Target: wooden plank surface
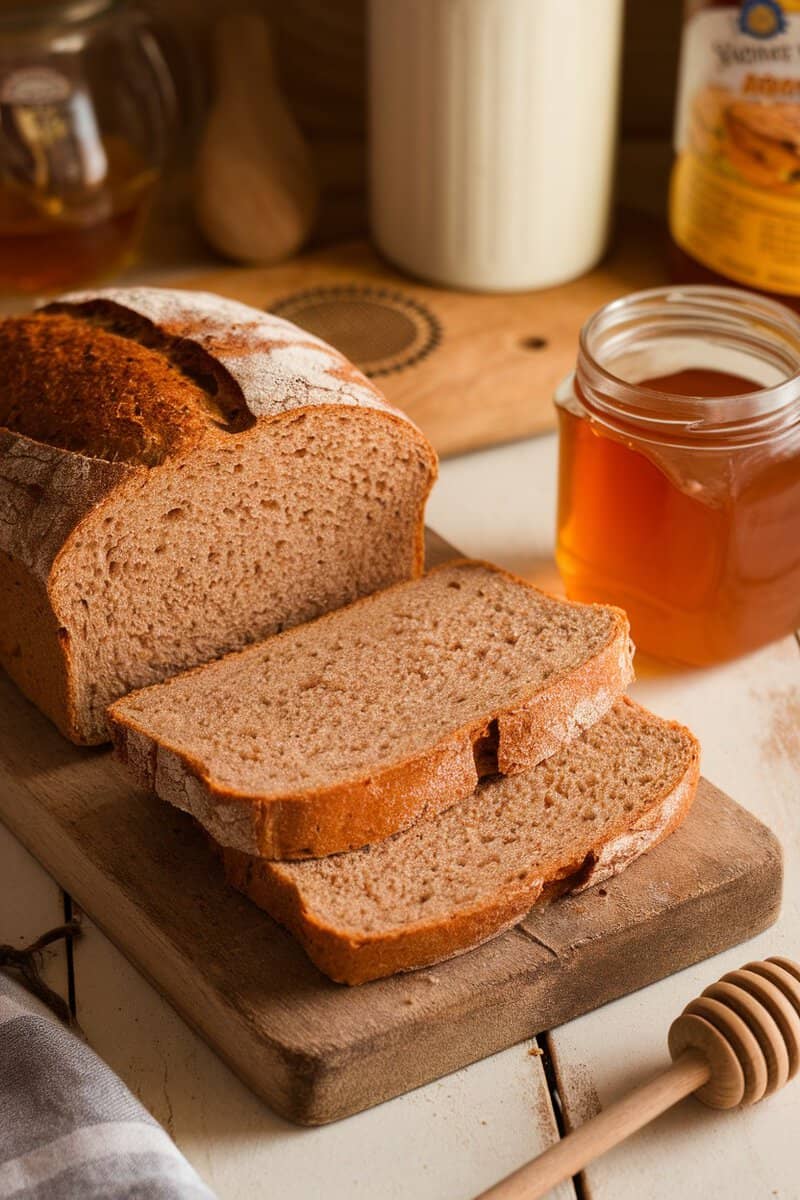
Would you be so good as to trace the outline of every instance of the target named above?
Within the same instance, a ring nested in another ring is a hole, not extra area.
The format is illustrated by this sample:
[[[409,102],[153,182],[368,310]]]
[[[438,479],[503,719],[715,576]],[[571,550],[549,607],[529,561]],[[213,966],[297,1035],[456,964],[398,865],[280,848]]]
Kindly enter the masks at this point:
[[[8,945],[17,950],[24,949],[49,930],[61,925],[65,918],[64,897],[61,888],[14,836],[9,829],[0,824],[0,898],[0,945]],[[66,1001],[69,997],[68,959],[66,943],[62,940],[45,948],[38,957],[39,974],[44,983]],[[19,979],[19,975],[12,971],[10,976]]]
[[[594,1013],[553,1032],[550,1037],[562,1097],[570,1120],[582,1121],[589,1112],[613,1100],[666,1061],[666,1031],[685,1003],[722,974],[751,960],[777,954],[800,960],[800,799],[800,645],[791,636],[746,659],[710,671],[692,673],[690,686],[684,686],[685,674],[643,669],[635,695],[644,702],[669,692],[669,709],[695,729],[705,749],[704,766],[729,787],[741,788],[752,810],[770,821],[784,848],[787,868],[783,918],[780,924],[744,946],[678,975],[666,986],[618,1002],[604,1020]],[[714,1177],[716,1194],[733,1198],[800,1196],[796,1154],[786,1154],[786,1132],[796,1124],[800,1094],[796,1083],[763,1104],[716,1119],[693,1100],[638,1135],[630,1149],[613,1152],[589,1167],[585,1174],[587,1200],[637,1200],[642,1192],[626,1165],[635,1154],[639,1175],[649,1178],[648,1200],[672,1200],[676,1183],[664,1166],[678,1155],[685,1179]]]
[[[332,1197],[341,1200],[470,1200],[493,1181],[497,1172],[510,1171],[521,1156],[534,1157],[558,1136],[541,1061],[533,1039],[347,1120],[311,1130],[292,1125],[269,1110],[141,976],[91,922],[76,950],[76,970],[80,983],[78,1014],[95,1050],[131,1085],[222,1200],[248,1200],[263,1196],[302,1200]],[[576,1200],[569,1181],[555,1192],[553,1200]]]
[[[543,291],[500,295],[479,295],[440,289],[398,274],[365,243],[356,242],[312,253],[273,268],[226,268],[180,278],[177,286],[209,290],[279,312],[337,345],[360,366],[381,371],[375,379],[391,401],[406,410],[423,429],[443,456],[528,436],[554,427],[552,397],[557,385],[574,368],[579,328],[598,307],[627,292],[665,282],[666,251],[657,224],[628,212],[621,218],[610,256],[596,270],[568,284]],[[435,326],[436,336],[427,342],[425,330]],[[404,366],[413,351],[420,355]]]
[[[457,1069],[753,934],[775,919],[780,893],[780,854],[771,833],[707,784],[682,830],[602,890],[535,910],[516,929],[472,953],[436,967],[350,990],[331,983],[317,972],[290,936],[224,884],[204,837],[185,815],[134,789],[106,751],[73,748],[4,680],[0,681],[0,815],[92,917],[233,1067],[279,1113],[301,1123],[317,1124],[340,1118]]]

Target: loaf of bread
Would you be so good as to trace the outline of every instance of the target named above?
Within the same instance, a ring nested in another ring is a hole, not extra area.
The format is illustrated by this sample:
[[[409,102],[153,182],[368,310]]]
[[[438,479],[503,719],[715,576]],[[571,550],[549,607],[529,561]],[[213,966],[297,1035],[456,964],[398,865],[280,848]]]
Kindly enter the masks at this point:
[[[25,693],[75,742],[98,743],[107,738],[105,707],[119,696],[419,573],[423,566],[423,508],[436,473],[435,455],[424,436],[403,414],[390,408],[369,381],[330,346],[281,319],[211,294],[141,288],[88,292],[64,298],[33,315],[0,321],[0,367],[4,380],[0,403],[0,662]]]
[[[191,813],[220,843],[271,858],[298,858],[328,854],[377,841],[472,794],[480,777],[493,772],[513,773],[530,767],[605,714],[633,677],[628,622],[620,609],[560,601],[490,565],[462,560],[439,567],[418,581],[400,584],[240,652],[120,699],[109,708],[109,720],[117,751],[139,784]]]
[[[385,841],[360,850],[304,862],[273,862],[221,849],[227,880],[295,934],[315,964],[334,980],[352,985],[437,962],[479,945],[519,921],[537,900],[589,887],[617,874],[674,830],[686,815],[694,798],[699,772],[699,747],[689,731],[622,698],[605,717],[529,772],[484,781],[471,797]]]

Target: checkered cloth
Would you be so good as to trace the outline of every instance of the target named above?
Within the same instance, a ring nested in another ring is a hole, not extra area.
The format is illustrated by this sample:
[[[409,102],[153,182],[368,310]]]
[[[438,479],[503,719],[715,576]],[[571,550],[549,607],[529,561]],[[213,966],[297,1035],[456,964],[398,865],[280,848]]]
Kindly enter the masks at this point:
[[[13,1197],[17,1200],[189,1200],[215,1199],[158,1123],[147,1112],[115,1074],[78,1037],[61,1025],[47,1008],[7,975],[0,972],[0,1198]]]

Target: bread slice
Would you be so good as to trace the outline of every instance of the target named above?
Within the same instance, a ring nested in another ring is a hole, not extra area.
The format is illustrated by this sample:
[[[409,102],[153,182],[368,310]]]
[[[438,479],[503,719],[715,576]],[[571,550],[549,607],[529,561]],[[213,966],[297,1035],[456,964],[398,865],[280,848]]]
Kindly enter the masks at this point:
[[[319,860],[291,863],[271,862],[223,849],[226,879],[295,934],[315,964],[334,980],[352,985],[433,963],[471,949],[519,921],[537,900],[549,893],[582,890],[617,873],[675,829],[689,811],[698,780],[699,748],[689,731],[622,698],[604,718],[528,773],[484,781],[470,798],[380,844]]]
[[[0,663],[28,696],[76,743],[106,741],[105,708],[118,697],[422,572],[424,504],[436,474],[436,456],[423,434],[336,350],[287,321],[216,295],[156,288],[130,288],[84,293],[52,303],[46,311],[0,321],[0,634]]]
[[[464,560],[442,566],[416,582],[395,586],[327,616],[158,685],[126,696],[109,707],[109,724],[118,753],[141,785],[195,816],[218,843],[274,859],[319,856],[375,842],[472,794],[481,775],[525,770],[607,712],[633,676],[627,618],[619,609],[560,601],[489,565]]]

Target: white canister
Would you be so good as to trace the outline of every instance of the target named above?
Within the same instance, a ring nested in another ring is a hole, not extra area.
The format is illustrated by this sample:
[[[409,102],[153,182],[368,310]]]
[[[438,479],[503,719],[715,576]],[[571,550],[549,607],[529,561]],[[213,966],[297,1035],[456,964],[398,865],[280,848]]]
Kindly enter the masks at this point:
[[[613,177],[623,0],[369,0],[371,228],[377,246],[392,262],[412,273],[447,286],[483,290],[520,290],[554,285],[591,269],[606,246]]]

